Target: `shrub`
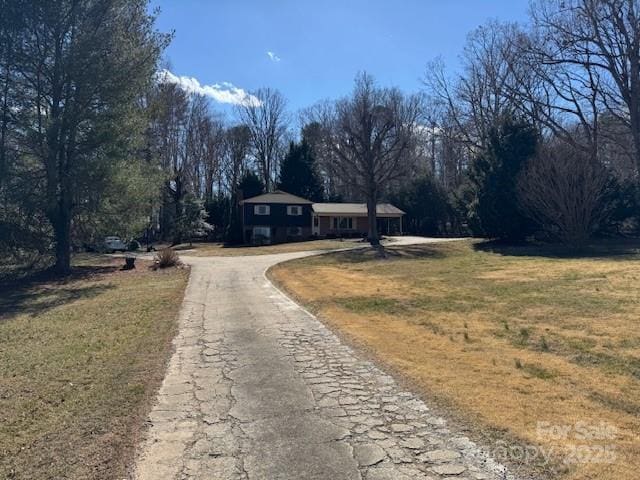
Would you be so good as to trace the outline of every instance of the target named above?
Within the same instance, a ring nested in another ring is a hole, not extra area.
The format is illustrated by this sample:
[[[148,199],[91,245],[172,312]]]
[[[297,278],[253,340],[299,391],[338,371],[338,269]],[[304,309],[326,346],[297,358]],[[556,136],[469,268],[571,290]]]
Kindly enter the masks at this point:
[[[519,202],[529,217],[536,221],[550,236],[568,245],[579,246],[585,244],[592,236],[606,224],[613,205],[610,193],[612,189],[612,177],[604,164],[567,144],[556,142],[543,146],[535,157],[531,159],[519,178]]]
[[[157,267],[162,269],[166,268],[173,267],[180,265],[180,261],[179,256],[173,249],[169,248],[164,248],[156,253],[154,258],[154,262]]]
[[[140,249],[140,244],[137,240],[133,240],[129,243],[128,247],[129,251],[136,251]]]

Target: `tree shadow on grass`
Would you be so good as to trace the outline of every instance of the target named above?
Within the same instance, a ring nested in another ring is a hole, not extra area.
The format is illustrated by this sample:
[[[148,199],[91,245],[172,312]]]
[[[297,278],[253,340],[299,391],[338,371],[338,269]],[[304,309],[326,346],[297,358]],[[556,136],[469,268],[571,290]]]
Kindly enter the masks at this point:
[[[371,247],[332,253],[331,255],[339,262],[356,264],[371,261],[379,260],[383,261],[387,260],[404,259],[439,258],[445,258],[446,252],[436,246],[427,244],[413,245],[395,247],[392,245],[388,246],[381,250]]]
[[[614,260],[640,260],[640,239],[633,238],[625,239],[609,239],[597,240],[590,244],[579,247],[572,247],[559,244],[507,244],[496,241],[485,241],[472,244],[476,251],[488,252],[505,256],[516,256],[541,257],[555,259],[591,259],[604,258]]]
[[[61,277],[48,272],[41,272],[16,281],[6,280],[0,282],[0,321],[6,320],[18,314],[24,314],[35,316],[53,308],[79,300],[95,297],[114,287],[108,284],[82,284],[77,281],[96,279],[103,275],[115,272],[119,266],[83,266],[74,268],[70,274]]]

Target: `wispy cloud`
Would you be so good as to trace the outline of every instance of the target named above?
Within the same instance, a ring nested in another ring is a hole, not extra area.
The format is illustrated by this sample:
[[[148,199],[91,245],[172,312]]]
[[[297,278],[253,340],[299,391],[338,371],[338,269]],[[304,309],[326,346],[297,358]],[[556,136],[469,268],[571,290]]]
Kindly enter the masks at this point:
[[[277,63],[281,61],[281,58],[272,51],[267,51],[266,53],[270,60],[273,62]]]
[[[235,86],[231,83],[227,82],[218,83],[210,85],[202,85],[195,77],[181,76],[176,75],[170,71],[165,69],[158,72],[157,77],[159,82],[177,84],[184,90],[189,93],[199,94],[210,98],[217,102],[222,103],[241,105],[254,105],[259,106],[261,103],[259,99],[241,88]]]

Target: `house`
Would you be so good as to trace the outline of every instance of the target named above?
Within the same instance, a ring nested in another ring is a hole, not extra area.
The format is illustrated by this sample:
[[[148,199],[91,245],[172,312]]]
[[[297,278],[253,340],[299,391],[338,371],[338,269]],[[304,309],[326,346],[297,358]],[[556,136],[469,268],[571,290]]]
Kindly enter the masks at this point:
[[[367,234],[369,229],[369,223],[366,203],[313,203],[312,208],[312,234],[319,237],[336,236],[363,236]],[[402,216],[406,213],[391,204],[377,204],[376,212],[378,225],[378,231],[382,234],[402,233]]]
[[[302,240],[314,237],[318,238],[352,236],[365,236],[369,229],[366,204],[350,203],[315,203],[300,197],[281,191],[275,191],[240,201],[244,242],[259,244]],[[402,221],[403,211],[390,204],[379,204],[377,208],[378,226],[379,231],[385,234],[402,233]]]
[[[282,191],[275,191],[240,201],[242,212],[243,238],[245,243],[277,243],[308,238],[312,235],[311,228],[311,219],[313,202]]]

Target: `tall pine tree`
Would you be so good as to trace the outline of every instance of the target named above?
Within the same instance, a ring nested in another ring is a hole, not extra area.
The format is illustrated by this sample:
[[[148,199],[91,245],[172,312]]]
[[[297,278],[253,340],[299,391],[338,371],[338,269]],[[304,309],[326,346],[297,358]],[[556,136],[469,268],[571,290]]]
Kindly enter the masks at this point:
[[[501,124],[492,129],[488,137],[487,148],[474,160],[469,169],[466,183],[461,191],[469,225],[473,233],[508,242],[516,242],[524,240],[527,235],[531,234],[535,226],[523,213],[518,202],[517,180],[527,161],[535,154],[539,140],[539,135],[531,125],[516,119],[506,118]]]
[[[238,190],[242,192],[242,199],[246,199],[254,197],[263,194],[265,191],[265,185],[257,174],[250,170],[248,170],[244,175],[240,181],[238,185]]]
[[[0,64],[11,69],[1,76],[14,82],[8,105],[17,124],[12,129],[20,132],[20,138],[16,140],[21,163],[32,175],[33,193],[39,194],[42,213],[49,221],[55,238],[56,272],[69,272],[72,231],[75,221],[91,212],[108,189],[112,187],[119,171],[139,161],[133,153],[143,132],[144,114],[140,100],[152,84],[161,54],[170,38],[155,31],[155,16],[149,13],[148,0],[5,0],[0,5],[3,47],[11,38],[10,48],[0,48]],[[10,14],[11,29],[7,29],[4,15]],[[6,80],[2,92],[8,92]]]
[[[304,138],[301,143],[297,144],[293,142],[290,143],[289,151],[281,164],[280,179],[278,186],[279,189],[312,201],[319,202],[323,201],[324,197],[324,193],[322,183],[317,170],[314,157],[311,149]]]

